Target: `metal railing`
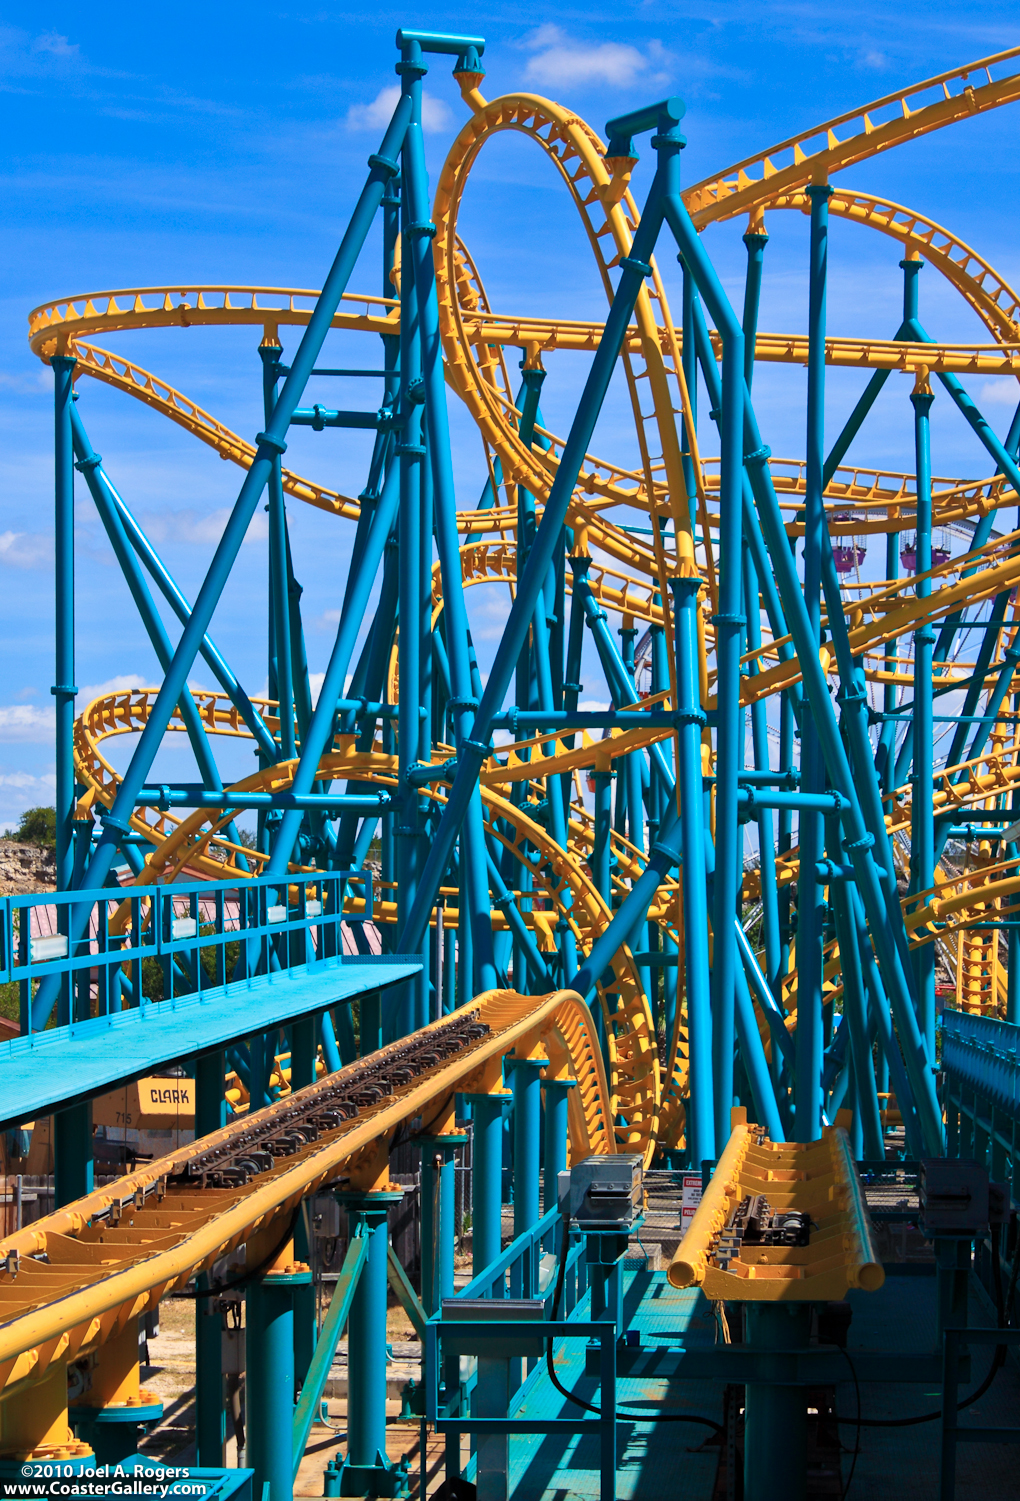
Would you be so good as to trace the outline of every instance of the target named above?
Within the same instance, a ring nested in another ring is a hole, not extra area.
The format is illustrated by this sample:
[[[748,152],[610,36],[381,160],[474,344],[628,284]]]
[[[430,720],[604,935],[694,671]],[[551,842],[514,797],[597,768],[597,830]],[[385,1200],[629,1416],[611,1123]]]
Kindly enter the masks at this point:
[[[959,1443],[1020,1444],[1020,1427],[1005,1427],[977,1426],[960,1423],[958,1394],[960,1378],[960,1359],[963,1348],[972,1344],[999,1346],[1020,1346],[1020,1329],[960,1328],[946,1328],[944,1339],[941,1440],[940,1501],[955,1501],[956,1487],[956,1451]]]
[[[603,1363],[611,1357],[611,1371],[606,1367],[605,1379],[611,1385],[613,1417],[606,1417],[607,1405],[603,1399],[603,1418],[578,1424],[577,1418],[550,1420],[545,1428],[516,1415],[545,1366],[533,1357],[526,1358],[527,1373],[523,1381],[514,1375],[506,1419],[476,1419],[470,1415],[471,1397],[477,1383],[476,1369],[461,1369],[457,1358],[443,1360],[442,1343],[445,1332],[462,1336],[474,1328],[460,1319],[444,1321],[441,1310],[432,1316],[425,1327],[423,1372],[426,1417],[443,1433],[516,1433],[553,1432],[586,1426],[612,1434],[615,1421],[615,1322],[575,1323],[569,1320],[588,1289],[584,1234],[574,1229],[569,1234],[559,1319],[551,1321],[561,1246],[562,1216],[555,1205],[528,1230],[521,1234],[455,1296],[455,1301],[491,1300],[496,1308],[501,1298],[540,1300],[544,1307],[543,1335],[558,1338],[585,1334],[602,1342]],[[486,1333],[496,1339],[505,1333],[533,1333],[536,1326],[490,1319],[485,1320]]]
[[[274,969],[343,957],[341,921],[372,921],[373,872],[365,871],[303,874],[286,884],[267,878],[67,892],[12,895],[0,898],[0,983],[19,983],[22,1035],[34,1033],[31,998],[38,983],[53,974],[61,978],[61,995],[54,1018],[59,1026],[132,1008],[172,1004],[173,998],[251,978]],[[353,883],[364,888],[364,909],[344,914],[345,891]],[[71,909],[89,908],[83,938],[71,941]],[[142,970],[148,960],[156,960],[160,971]]]

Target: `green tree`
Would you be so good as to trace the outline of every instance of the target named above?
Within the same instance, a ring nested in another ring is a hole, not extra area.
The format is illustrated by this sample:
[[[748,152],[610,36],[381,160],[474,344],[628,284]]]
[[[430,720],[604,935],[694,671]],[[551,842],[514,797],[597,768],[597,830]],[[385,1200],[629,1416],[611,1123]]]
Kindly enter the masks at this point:
[[[55,806],[30,808],[22,814],[17,829],[8,833],[4,838],[45,848],[55,848]]]

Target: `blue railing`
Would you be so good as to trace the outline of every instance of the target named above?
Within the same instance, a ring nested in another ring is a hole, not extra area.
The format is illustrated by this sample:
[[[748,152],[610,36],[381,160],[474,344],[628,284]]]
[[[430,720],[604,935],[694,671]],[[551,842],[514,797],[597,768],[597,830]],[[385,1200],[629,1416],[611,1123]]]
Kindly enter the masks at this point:
[[[53,974],[61,978],[61,994],[54,1018],[58,1025],[153,1003],[153,971],[142,971],[145,960],[159,963],[160,1002],[275,970],[342,956],[341,921],[371,921],[374,909],[372,871],[305,874],[287,884],[268,878],[6,896],[0,899],[0,982],[20,984],[22,1034],[33,1032],[31,998],[38,982]],[[87,937],[71,942],[70,909],[88,909]],[[364,911],[343,913],[344,898],[353,886],[364,890]]]
[[[610,1322],[491,1320],[430,1320],[426,1328],[424,1358],[426,1378],[426,1419],[434,1424],[436,1433],[454,1436],[467,1432],[478,1438],[495,1434],[517,1434],[562,1435],[564,1439],[582,1433],[598,1433],[600,1440],[600,1501],[615,1501],[617,1456],[616,1441],[617,1406],[616,1399],[616,1327]],[[526,1382],[510,1401],[507,1417],[480,1416],[464,1413],[452,1415],[439,1402],[439,1374],[443,1361],[443,1341],[454,1347],[485,1344],[497,1351],[501,1341],[533,1341],[536,1349],[547,1339],[582,1338],[599,1345],[600,1407],[595,1418],[572,1414],[557,1418],[522,1417],[517,1413],[530,1383]]]
[[[1020,1026],[990,1017],[947,1011],[943,1017],[942,1042],[942,1064],[952,1092],[962,1088],[976,1092],[1016,1120],[1020,1120]]]
[[[604,1354],[612,1346],[610,1383],[615,1394],[615,1324],[594,1326],[570,1321],[587,1290],[587,1270],[584,1234],[573,1228],[569,1234],[561,1302],[556,1323],[551,1322],[562,1241],[562,1216],[555,1205],[530,1229],[518,1237],[477,1276],[456,1294],[455,1301],[491,1300],[495,1311],[503,1298],[540,1300],[543,1306],[543,1330],[556,1337],[584,1335],[602,1340]],[[499,1424],[470,1417],[471,1397],[477,1385],[477,1371],[460,1372],[457,1357],[444,1362],[442,1348],[444,1339],[464,1336],[469,1327],[462,1319],[444,1320],[441,1310],[428,1319],[425,1334],[423,1370],[426,1412],[440,1432],[552,1432],[570,1425],[564,1420],[550,1420],[548,1427],[541,1429],[516,1415],[544,1367],[534,1356],[526,1360],[528,1374],[522,1383],[516,1374],[511,1380],[511,1395],[506,1419]],[[502,1321],[495,1317],[484,1322],[488,1336],[495,1340],[521,1331],[518,1321]],[[600,1419],[589,1426],[600,1429]]]
[[[554,1292],[552,1274],[554,1267],[547,1264],[549,1275],[544,1275],[543,1256],[559,1259],[562,1219],[558,1206],[554,1206],[531,1228],[516,1239],[455,1296],[460,1299],[499,1298],[541,1298],[548,1308]],[[562,1311],[570,1312],[583,1295],[585,1288],[584,1238],[580,1231],[572,1230],[569,1242]]]

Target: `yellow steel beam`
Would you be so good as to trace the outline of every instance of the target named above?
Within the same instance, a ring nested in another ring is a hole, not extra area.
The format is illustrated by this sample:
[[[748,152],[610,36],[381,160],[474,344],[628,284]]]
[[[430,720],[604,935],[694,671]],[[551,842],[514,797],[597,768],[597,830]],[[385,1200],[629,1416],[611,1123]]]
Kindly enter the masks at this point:
[[[949,71],[889,95],[790,138],[688,188],[683,195],[697,227],[766,208],[772,199],[812,183],[823,183],[839,172],[883,151],[1020,98],[1020,70],[1008,68],[1020,57],[1020,48],[1013,48]],[[1002,78],[992,78],[992,67],[1007,70]]]
[[[560,991],[538,999],[498,990],[484,994],[457,1014],[484,1021],[490,1032],[335,1130],[327,1131],[240,1189],[191,1188],[179,1178],[194,1157],[250,1128],[249,1116],[143,1167],[0,1242],[0,1387],[4,1391],[43,1379],[54,1363],[76,1358],[103,1343],[122,1325],[243,1244],[249,1245],[249,1264],[258,1264],[286,1234],[287,1222],[302,1198],[344,1178],[367,1190],[388,1180],[387,1152],[396,1130],[416,1121],[422,1131],[448,1111],[456,1092],[490,1089],[503,1056],[549,1056],[549,1076],[578,1078],[579,1088],[570,1092],[569,1124],[571,1151],[576,1156],[614,1152],[606,1078],[591,1013],[574,992]],[[343,1076],[335,1074],[286,1098],[287,1109],[305,1099],[311,1103]],[[406,1039],[374,1056],[399,1055]],[[418,1033],[419,1037],[450,1022],[448,1018]],[[272,1105],[257,1118],[271,1117]]]
[[[667,1275],[671,1284],[679,1289],[698,1285],[709,1299],[732,1301],[806,1301],[842,1299],[850,1289],[877,1290],[884,1283],[884,1271],[872,1240],[870,1223],[846,1134],[839,1127],[825,1127],[821,1140],[809,1143],[773,1143],[761,1127],[744,1122],[736,1124],[688,1229],[673,1258]],[[808,1246],[743,1245],[732,1259],[721,1254],[719,1240],[744,1197],[763,1195],[772,1212],[801,1211],[813,1222]]]

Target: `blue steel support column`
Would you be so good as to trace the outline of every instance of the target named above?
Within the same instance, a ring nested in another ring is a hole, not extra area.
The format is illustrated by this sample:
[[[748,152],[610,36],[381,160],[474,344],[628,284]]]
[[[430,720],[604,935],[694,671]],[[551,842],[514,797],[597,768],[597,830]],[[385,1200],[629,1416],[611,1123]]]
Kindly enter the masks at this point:
[[[757,815],[762,921],[767,973],[770,985],[774,989],[778,986],[781,962],[780,922],[772,811],[762,808]],[[762,645],[757,573],[748,550],[745,556],[745,609],[747,620],[747,651],[755,653]],[[757,772],[769,771],[768,724],[768,705],[764,697],[759,696],[751,703],[750,710],[754,767]],[[756,661],[749,670],[755,676],[760,669]]]
[[[822,987],[824,932],[824,890],[815,872],[823,853],[823,827],[821,814],[801,810],[799,820],[798,928],[797,932],[798,1010],[796,1065],[796,1136],[799,1141],[815,1140],[821,1136],[823,1102],[821,1084],[823,1042]],[[820,632],[822,548],[826,522],[823,497],[825,369],[828,203],[832,190],[829,184],[808,187],[811,205],[804,572],[804,595],[815,641]],[[804,715],[801,724],[801,788],[806,794],[823,792],[825,775],[820,743],[812,715]]]
[[[889,794],[895,789],[896,751],[896,721],[890,718],[885,721],[880,732],[879,747],[876,757],[876,764],[880,765],[883,793]],[[886,540],[886,578],[891,581],[899,578],[899,533],[889,533]],[[896,684],[887,680],[883,690],[883,713],[892,716],[897,708],[897,689]],[[884,652],[884,671],[888,678],[894,676],[896,669],[897,644],[894,640],[887,643]]]
[[[914,634],[914,693],[911,858],[913,891],[928,891],[935,883],[933,704],[932,656],[936,632],[927,620]],[[932,505],[930,443],[930,410],[933,400],[926,376],[919,375],[911,400],[915,415],[916,494],[916,595],[919,599],[931,596],[931,579],[922,577],[932,568]],[[925,944],[912,952],[919,1002],[918,1020],[930,1059],[935,1060],[935,944]]]
[[[452,1298],[454,1293],[455,1211],[455,1148],[464,1145],[463,1133],[421,1137],[421,1276],[422,1302],[428,1315],[440,1312],[443,1298]],[[447,1475],[460,1474],[460,1436],[448,1435],[445,1443]],[[456,1356],[443,1361],[443,1383],[449,1400],[459,1383],[459,1363]]]
[[[286,515],[282,481],[282,459],[278,452],[273,458],[268,484],[269,506],[269,548],[271,588],[270,615],[274,628],[277,692],[280,720],[279,743],[279,760],[292,760],[296,754],[294,727],[294,701],[288,585]],[[283,351],[277,342],[269,343],[264,339],[259,349],[263,367],[263,388],[265,420],[269,424],[276,399],[277,369]]]
[[[74,627],[74,462],[72,419],[74,357],[56,353],[51,360],[54,376],[55,456],[55,681],[52,690],[55,700],[55,777],[56,889],[70,889],[74,864],[74,788],[73,739],[75,686]],[[55,1206],[60,1207],[92,1191],[93,1181],[91,1104],[82,1103],[54,1114]],[[59,1021],[74,1022],[74,992],[67,974],[50,983],[54,1000],[59,991]],[[70,909],[58,909],[60,930],[73,939]]]
[[[55,1208],[61,1208],[92,1192],[94,1184],[94,1169],[92,1147],[92,1102],[88,1101],[54,1113],[54,1166]]]
[[[472,1276],[476,1277],[499,1256],[501,1248],[502,1170],[504,1122],[513,1097],[506,1090],[487,1094],[475,1094],[464,1097],[471,1103],[473,1123],[472,1156]],[[498,1285],[493,1296],[502,1296],[502,1285]]]
[[[721,853],[715,876],[713,908],[714,943],[711,974],[713,1067],[716,1140],[728,1138],[733,1094],[737,952],[732,923],[738,899],[738,781],[744,734],[740,695],[741,682],[740,659],[743,616],[742,566],[744,347],[743,332],[734,320],[724,334],[722,372],[718,613],[715,617],[717,674],[716,846]],[[679,151],[686,142],[675,127],[667,130],[661,120],[655,141],[667,204],[679,197]],[[685,886],[691,870],[685,859]]]
[[[802,1385],[784,1385],[774,1382],[746,1384],[744,1459],[744,1501],[804,1501],[807,1491],[807,1389]],[[808,1344],[811,1321],[810,1303],[750,1302],[745,1305],[748,1345],[763,1354],[771,1349],[791,1350]]]
[[[55,734],[56,886],[58,890],[70,889],[73,862],[74,767],[73,762],[74,699],[76,694],[74,639],[74,459],[72,433],[73,372],[78,360],[65,354],[55,354],[50,361],[54,376],[55,452],[55,683],[51,691],[55,699]]]
[[[1016,926],[1020,918],[1020,895],[1014,895],[1011,902],[1006,904],[1006,913],[1013,924],[1008,931],[1007,992],[1005,1021],[1015,1025],[1020,1023],[1020,927]],[[1014,819],[1020,818],[1020,794],[1015,789],[1010,800]],[[1020,851],[1020,847],[1011,842],[1005,849],[1006,858],[1016,859]],[[1020,712],[1020,695],[1013,695],[1013,714]]]
[[[290,1081],[292,1092],[301,1089],[314,1082],[316,1075],[316,1020],[314,1016],[308,1016],[293,1022],[290,1028],[291,1060],[291,1076]]]
[[[459,535],[457,531],[456,503],[431,239],[436,231],[428,219],[428,187],[420,122],[420,73],[404,74],[410,77],[414,111],[404,144],[405,192],[408,211],[407,235],[417,292],[421,369],[425,387],[429,471],[434,491],[436,541],[441,570],[452,693],[450,704],[458,749],[470,733],[474,708],[468,648],[468,624],[464,601]],[[475,985],[482,991],[497,984],[493,953],[481,800],[477,787],[470,802],[461,845],[471,906],[460,918],[471,922]],[[402,70],[419,68],[417,43],[404,43]],[[427,594],[422,601],[427,609],[430,603]]]
[[[616,366],[616,362],[642,282],[651,269],[646,258],[651,255],[661,222],[658,175],[634,238],[630,255],[621,261],[621,275],[601,339],[586,380],[579,407],[566,442],[528,561],[518,580],[518,589],[478,707],[470,738],[464,742],[454,782],[430,847],[413,906],[402,931],[401,949],[413,953],[421,941],[477,782],[479,770],[487,755],[493,720],[501,707],[557,546],[560,542],[567,510],[594,428]],[[668,108],[683,109],[679,101],[668,101]]]
[[[465,1136],[458,1134],[422,1137],[419,1141],[422,1153],[421,1166],[421,1209],[422,1303],[430,1316],[439,1310],[444,1297],[453,1297],[455,1222],[455,1148],[464,1145]]]
[[[420,643],[417,626],[421,611],[420,551],[428,542],[421,536],[421,504],[426,450],[423,440],[423,407],[409,395],[409,388],[421,382],[418,296],[411,264],[401,279],[400,372],[400,408],[407,415],[397,448],[400,490],[398,533],[399,620],[398,663],[400,686],[398,705],[398,776],[402,802],[396,834],[398,922],[403,927],[415,893],[419,863],[419,797],[409,783],[408,770],[418,762],[420,727]],[[408,131],[416,124],[420,130],[421,78],[427,70],[415,45],[416,58],[405,56],[398,65],[403,93],[411,109]],[[407,1035],[416,1025],[417,984],[412,980],[404,988],[393,1037]],[[405,159],[402,177],[401,243],[409,247],[413,236],[408,232],[415,215],[408,193],[408,163]],[[413,952],[428,948],[424,933]]]
[[[340,1480],[340,1496],[390,1496],[407,1493],[401,1486],[406,1472],[386,1458],[386,1357],[388,1278],[388,1205],[401,1197],[396,1193],[374,1192],[363,1195],[343,1195],[348,1209],[350,1233],[368,1236],[369,1250],[352,1303],[348,1327],[348,1443]]]
[[[914,983],[879,790],[874,774],[874,753],[867,731],[866,698],[858,684],[834,571],[834,591],[829,609],[838,666],[844,685],[844,718],[850,754],[835,717],[829,687],[813,645],[810,620],[768,464],[770,450],[763,443],[751,402],[745,401],[745,457],[755,504],[791,639],[800,661],[806,702],[819,731],[828,773],[842,800],[841,814],[846,842],[900,1039],[927,1151],[938,1156],[944,1149],[941,1113],[924,1044],[917,1027]],[[704,250],[681,196],[669,195],[662,204],[663,213],[704,294],[725,343],[735,322],[727,297]],[[849,694],[855,695],[852,714]]]
[[[255,1473],[254,1482],[257,1493],[263,1495],[263,1486],[269,1484],[268,1501],[290,1501],[293,1496],[293,1417],[295,1391],[293,1295],[296,1286],[311,1281],[309,1270],[270,1272],[254,1280],[247,1288],[246,1325],[246,1455]]]
[[[540,1217],[541,1068],[549,1065],[546,1057],[512,1058],[506,1060],[507,1067],[512,1069],[513,1109],[513,1150],[514,1232],[515,1238],[532,1228]],[[523,1296],[533,1296],[532,1291],[526,1290]]]
[[[53,356],[55,437],[55,683],[51,690],[55,699],[55,779],[56,889],[69,890],[74,868],[74,792],[73,737],[75,686],[74,679],[74,461],[71,422],[75,357],[59,354]],[[91,1191],[93,1184],[91,1106],[85,1102],[54,1114],[55,1207],[60,1207]],[[66,974],[50,985],[60,996],[58,1021],[76,1021],[74,990]],[[69,909],[59,908],[60,931],[70,934]]]
[[[565,1170],[567,1163],[567,1146],[569,1091],[577,1085],[577,1080],[548,1078],[543,1080],[545,1116],[544,1134],[543,1193],[543,1213],[547,1213],[557,1202],[557,1180],[559,1172]]]
[[[830,899],[833,907],[836,935],[840,954],[843,985],[843,1013],[850,1030],[855,1096],[855,1127],[859,1127],[865,1146],[865,1155],[872,1160],[882,1159],[884,1151],[876,1083],[872,1057],[868,1012],[862,964],[853,917],[852,905],[845,880],[830,883]],[[831,820],[833,827],[827,843],[832,861],[842,864],[843,857],[837,819],[834,815]]]
[[[697,483],[691,451],[691,432],[696,435],[698,406],[697,351],[694,323],[694,305],[697,294],[694,279],[681,254],[678,258],[682,271],[682,344],[681,357],[689,403],[689,413],[682,425],[681,440],[681,456],[685,483],[691,509],[692,527],[695,521],[697,502]]]
[[[745,340],[744,353],[745,381],[749,392],[752,385],[756,346],[756,336],[759,312],[764,250],[769,238],[764,229],[763,219],[758,219],[761,228],[750,229],[742,236],[747,253],[747,264],[742,325]]]
[[[109,873],[140,790],[153,763],[259,501],[268,482],[273,453],[284,451],[286,432],[382,198],[384,181],[397,172],[392,156],[400,150],[410,111],[402,98],[384,136],[380,153],[372,157],[369,175],[302,338],[268,429],[258,436],[258,446],[173,659],[121,784],[112,809],[103,816],[104,829],[81,884],[89,888],[102,887]],[[49,1017],[60,986],[49,977],[41,983],[33,1004],[33,1024],[42,1029]],[[82,936],[92,910],[90,902],[74,907],[71,920],[72,941]],[[285,818],[278,841],[280,864],[284,867],[300,822],[300,813],[288,846],[282,836],[288,824]]]
[[[704,798],[702,792],[702,729],[706,720],[700,704],[697,620],[699,577],[671,579],[674,605],[678,707],[678,780],[680,793],[684,952],[689,1040],[690,1091],[687,1112],[689,1157],[693,1167],[716,1157],[716,1128],[713,1104],[713,1020],[710,1003],[707,890],[705,872]]]
[[[196,1452],[198,1466],[205,1468],[219,1468],[223,1466],[226,1423],[222,1366],[222,1316],[217,1297],[198,1297],[196,1301]],[[226,1103],[224,1095],[225,1059],[223,1049],[198,1057],[195,1067],[195,1134],[197,1138],[222,1128],[226,1123]],[[210,1280],[207,1274],[202,1274],[197,1283],[198,1292],[208,1291]]]
[[[616,773],[597,753],[594,770],[595,794],[592,869],[593,879],[597,890],[608,906],[612,908],[611,861],[612,806],[612,786]]]

